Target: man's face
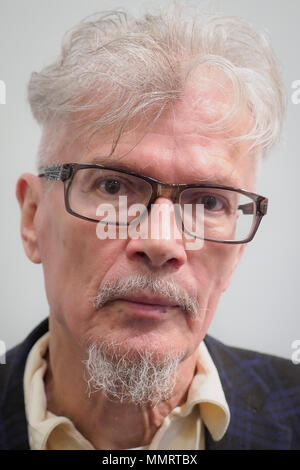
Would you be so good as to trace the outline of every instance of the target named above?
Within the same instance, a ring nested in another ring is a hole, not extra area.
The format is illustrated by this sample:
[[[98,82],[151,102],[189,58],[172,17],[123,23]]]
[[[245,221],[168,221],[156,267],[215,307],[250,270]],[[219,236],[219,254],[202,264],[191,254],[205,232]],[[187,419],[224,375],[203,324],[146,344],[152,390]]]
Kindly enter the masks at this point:
[[[200,250],[186,250],[184,240],[172,238],[168,240],[146,239],[112,239],[100,240],[96,235],[96,224],[74,217],[66,212],[64,204],[63,183],[39,181],[41,185],[54,185],[39,202],[35,220],[39,254],[44,270],[46,290],[52,317],[68,340],[81,347],[92,338],[98,341],[109,339],[121,344],[124,352],[150,350],[159,356],[164,356],[170,349],[186,358],[191,356],[205,335],[215,312],[221,294],[226,288],[245,245],[231,245],[206,241]],[[206,96],[197,104],[192,93],[187,93],[184,101],[175,105],[160,117],[143,138],[141,133],[132,131],[122,137],[113,155],[109,156],[109,164],[117,166],[119,162],[136,172],[169,183],[199,183],[203,181],[239,187],[250,191],[254,189],[256,169],[253,156],[247,155],[245,146],[230,146],[225,135],[206,136],[199,131],[199,123],[203,118],[203,112],[198,114],[196,107],[211,104],[214,96]],[[136,275],[152,276],[158,279],[172,281],[199,301],[199,314],[197,318],[173,305],[157,306],[164,302],[145,290],[125,299],[117,299],[96,310],[93,302],[102,284],[119,279],[123,280]],[[111,145],[108,138],[95,137],[89,143],[88,148],[74,143],[62,152],[60,162],[91,162],[109,155]],[[150,305],[142,306],[135,300],[139,294],[148,297]],[[218,113],[224,104],[215,99],[214,108]],[[168,199],[158,198],[156,204],[165,203],[172,204]]]

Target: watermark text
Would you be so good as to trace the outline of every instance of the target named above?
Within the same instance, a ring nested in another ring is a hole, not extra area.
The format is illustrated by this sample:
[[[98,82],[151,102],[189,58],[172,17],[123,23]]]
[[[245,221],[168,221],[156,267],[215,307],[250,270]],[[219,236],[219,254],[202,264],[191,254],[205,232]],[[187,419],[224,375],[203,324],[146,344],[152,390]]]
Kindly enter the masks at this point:
[[[292,103],[297,105],[300,104],[300,80],[294,80],[292,84],[292,89],[296,90],[293,92],[291,97]]]
[[[6,104],[6,85],[4,81],[2,80],[0,80],[0,104]]]
[[[291,345],[291,347],[294,351],[292,352],[291,359],[294,365],[295,364],[300,364],[300,339],[296,340],[294,340]]]
[[[6,345],[4,341],[0,340],[0,365],[2,364],[6,364]]]
[[[198,203],[194,208],[192,204],[185,204],[183,211],[179,204],[170,205],[168,204],[152,204],[150,213],[150,217],[147,216],[148,210],[146,206],[142,204],[133,204],[127,208],[127,196],[119,196],[118,208],[111,204],[100,204],[97,208],[96,215],[99,219],[96,230],[97,237],[102,240],[109,239],[151,239],[160,240],[183,239],[187,250],[198,250],[202,248],[204,243],[204,205]],[[180,226],[185,226],[184,232]],[[197,237],[193,236],[196,232]]]

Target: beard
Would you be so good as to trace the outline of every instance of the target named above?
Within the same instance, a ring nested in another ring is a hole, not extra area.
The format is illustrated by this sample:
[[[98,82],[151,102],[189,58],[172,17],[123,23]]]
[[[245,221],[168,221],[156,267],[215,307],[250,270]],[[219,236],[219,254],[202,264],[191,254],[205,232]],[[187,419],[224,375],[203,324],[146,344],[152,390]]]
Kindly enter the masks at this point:
[[[170,399],[176,383],[176,375],[177,367],[184,355],[183,353],[170,352],[162,357],[157,355],[151,350],[121,352],[121,344],[114,341],[104,341],[100,343],[94,343],[89,346],[87,351],[88,359],[84,361],[88,377],[87,379],[89,395],[98,391],[102,391],[107,398],[112,401],[117,401],[121,403],[131,403],[135,405],[144,405],[149,404],[154,407],[158,402]]]

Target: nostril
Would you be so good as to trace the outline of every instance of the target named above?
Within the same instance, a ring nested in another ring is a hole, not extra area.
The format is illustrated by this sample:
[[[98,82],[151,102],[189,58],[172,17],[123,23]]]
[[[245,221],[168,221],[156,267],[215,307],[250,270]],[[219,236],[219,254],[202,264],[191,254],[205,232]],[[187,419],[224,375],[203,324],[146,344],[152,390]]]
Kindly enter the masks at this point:
[[[178,260],[179,259],[173,258],[172,258],[168,260],[168,264],[176,268],[177,269],[179,268],[180,264]]]
[[[173,258],[166,260],[168,264],[168,265],[173,266],[176,268],[178,267],[178,261],[174,256]],[[137,251],[136,254],[136,256],[144,259],[147,258],[151,261],[151,260],[147,254],[145,252],[141,251]],[[166,253],[163,257],[165,260],[167,257]]]
[[[155,268],[165,266],[177,271],[187,260],[183,245],[179,244],[172,240],[166,242],[154,239],[131,239],[127,245],[126,250],[126,254],[129,259]]]

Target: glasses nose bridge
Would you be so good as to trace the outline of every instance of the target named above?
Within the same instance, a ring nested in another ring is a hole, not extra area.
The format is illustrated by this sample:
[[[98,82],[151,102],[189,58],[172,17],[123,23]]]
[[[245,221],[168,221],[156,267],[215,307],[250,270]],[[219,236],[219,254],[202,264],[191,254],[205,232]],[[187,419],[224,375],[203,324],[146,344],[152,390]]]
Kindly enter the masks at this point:
[[[170,199],[173,203],[177,202],[178,201],[178,197],[181,189],[180,187],[181,185],[170,184],[164,183],[157,183],[156,198],[163,197]]]

